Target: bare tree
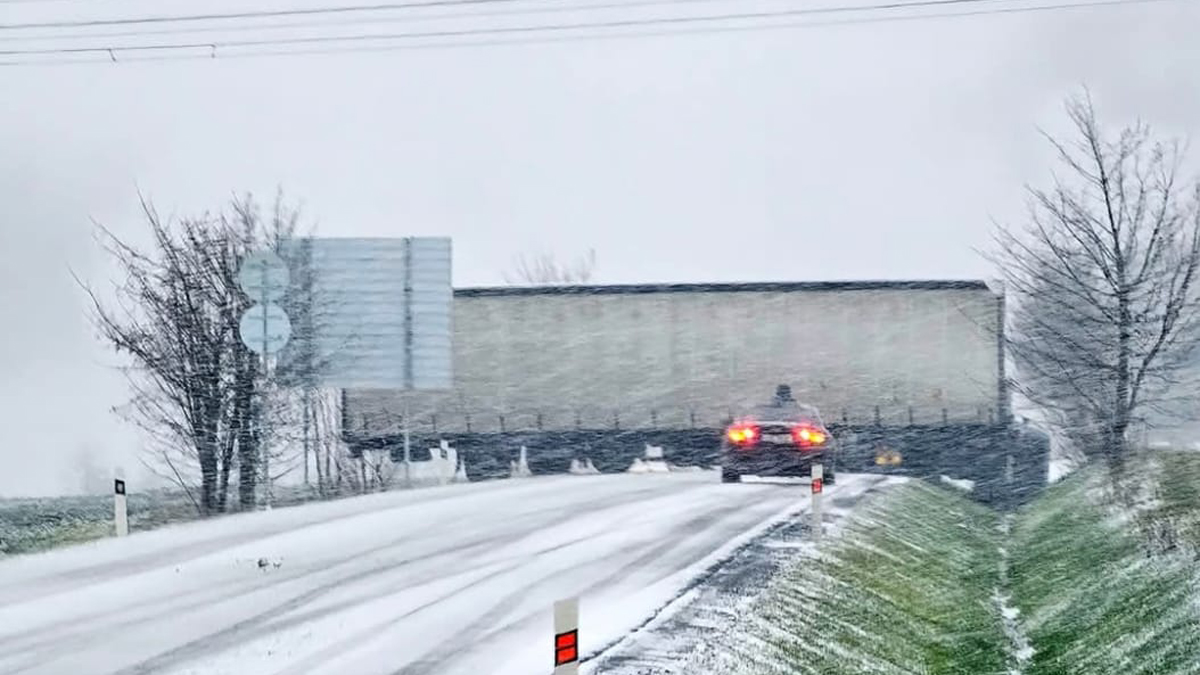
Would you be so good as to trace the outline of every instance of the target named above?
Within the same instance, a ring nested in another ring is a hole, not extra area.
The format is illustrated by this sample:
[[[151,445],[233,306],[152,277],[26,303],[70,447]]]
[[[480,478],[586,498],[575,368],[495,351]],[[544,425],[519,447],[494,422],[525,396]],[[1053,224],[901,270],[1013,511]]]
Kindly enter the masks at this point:
[[[552,254],[544,253],[528,256],[522,255],[515,258],[513,270],[504,275],[505,282],[512,285],[560,285],[585,284],[591,281],[594,273],[596,258],[594,250],[589,250],[587,254],[568,264],[559,263]]]
[[[126,360],[122,366],[132,393],[130,402],[117,410],[148,434],[146,467],[187,489],[201,514],[208,515],[226,510],[232,469],[238,465],[239,498],[243,509],[255,504],[262,415],[270,413],[256,403],[262,375],[258,357],[243,345],[237,332],[242,315],[252,302],[238,288],[236,274],[246,254],[266,242],[276,244],[295,219],[278,199],[272,222],[263,224],[251,197],[234,200],[229,213],[166,221],[144,199],[141,206],[151,235],[152,247],[144,251],[125,242],[101,225],[97,225],[98,241],[117,260],[125,278],[116,284],[114,301],[103,300],[89,285],[79,282],[91,299],[92,316],[101,338]]]
[[[204,515],[220,511],[227,483],[231,419],[226,408],[228,383],[238,377],[231,367],[232,336],[230,331],[231,291],[224,282],[224,268],[236,255],[234,240],[219,222],[206,216],[168,224],[144,199],[141,205],[154,243],[152,252],[138,250],[98,224],[98,240],[119,263],[126,276],[116,287],[116,301],[108,306],[85,284],[91,299],[95,324],[102,338],[129,361],[123,368],[133,394],[130,403],[119,410],[149,434],[153,454],[147,466],[165,473],[185,488],[193,484],[196,471],[200,476],[200,495],[196,505]]]
[[[1184,185],[1179,177],[1181,154],[1179,143],[1154,142],[1147,126],[1138,122],[1110,139],[1100,129],[1089,96],[1070,99],[1066,107],[1076,137],[1068,142],[1048,137],[1066,171],[1049,189],[1030,189],[1030,220],[1022,232],[998,227],[994,260],[1003,268],[1010,306],[1009,351],[1017,370],[1017,390],[1050,411],[1054,420],[1081,445],[1094,447],[1116,476],[1121,471],[1129,445],[1126,434],[1140,417],[1181,413],[1178,403],[1192,395],[1193,345],[1199,336],[1195,281],[1200,260],[1200,185]]]

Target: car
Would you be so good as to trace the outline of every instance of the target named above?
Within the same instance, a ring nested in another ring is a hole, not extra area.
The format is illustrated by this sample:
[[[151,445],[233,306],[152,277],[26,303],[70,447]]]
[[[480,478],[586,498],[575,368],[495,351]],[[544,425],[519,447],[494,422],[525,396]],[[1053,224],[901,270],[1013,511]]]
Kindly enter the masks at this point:
[[[767,477],[809,477],[815,463],[823,464],[823,479],[826,484],[832,484],[835,478],[836,442],[823,421],[817,408],[794,401],[788,385],[780,385],[772,402],[736,417],[726,429],[722,439],[721,460],[721,475],[723,483],[738,483],[744,475]]]

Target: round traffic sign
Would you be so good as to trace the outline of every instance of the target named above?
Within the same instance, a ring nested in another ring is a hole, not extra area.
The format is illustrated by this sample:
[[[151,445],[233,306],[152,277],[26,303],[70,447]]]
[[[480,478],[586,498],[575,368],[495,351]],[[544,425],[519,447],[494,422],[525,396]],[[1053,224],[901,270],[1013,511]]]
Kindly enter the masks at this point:
[[[290,274],[286,263],[277,255],[269,251],[259,251],[246,256],[238,272],[238,284],[250,299],[257,302],[278,300],[285,294],[290,280]]]
[[[291,324],[286,312],[278,305],[271,303],[266,305],[256,304],[247,309],[239,324],[239,332],[242,342],[250,349],[259,354],[276,354],[283,349],[291,335]]]

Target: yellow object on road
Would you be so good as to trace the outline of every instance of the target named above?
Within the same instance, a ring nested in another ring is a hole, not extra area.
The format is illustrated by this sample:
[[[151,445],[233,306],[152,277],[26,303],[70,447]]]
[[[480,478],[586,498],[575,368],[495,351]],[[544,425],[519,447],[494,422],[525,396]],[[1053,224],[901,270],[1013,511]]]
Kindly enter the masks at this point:
[[[902,455],[898,452],[886,447],[877,449],[875,463],[881,466],[895,466],[902,464]]]

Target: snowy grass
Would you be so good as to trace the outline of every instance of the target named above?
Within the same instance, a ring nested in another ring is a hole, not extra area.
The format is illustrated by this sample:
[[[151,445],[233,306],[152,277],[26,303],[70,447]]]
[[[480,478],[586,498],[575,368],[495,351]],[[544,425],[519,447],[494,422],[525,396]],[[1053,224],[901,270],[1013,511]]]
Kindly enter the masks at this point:
[[[0,499],[0,556],[41,552],[58,547],[82,543],[114,535],[114,503],[111,495]],[[199,520],[196,508],[186,493],[180,490],[165,489],[128,494],[127,509],[131,531],[145,531],[171,524]],[[274,505],[283,507],[324,500],[359,496],[359,491],[347,490],[322,498],[313,489],[300,486],[278,486]],[[235,504],[231,504],[230,514],[238,512]]]
[[[1100,475],[1097,470],[1081,471],[1048,490],[1045,496],[1020,511],[1013,527],[1009,573],[1014,605],[1021,610],[1022,623],[1036,650],[1024,675],[1108,675],[1116,672],[1131,675],[1178,675],[1200,673],[1200,616],[1197,611],[1194,563],[1186,556],[1150,556],[1133,523],[1112,518],[1109,507],[1095,502]],[[1167,471],[1161,474],[1163,482],[1162,510],[1189,511],[1194,518],[1200,505],[1195,486]]]
[[[1157,469],[1157,490],[1154,506],[1145,516],[1169,528],[1172,534],[1179,539],[1176,543],[1195,552],[1200,550],[1200,453],[1193,450],[1171,450],[1153,453]]]
[[[51,498],[0,500],[0,555],[38,552],[61,546],[86,542],[114,534],[113,515],[113,498],[109,496],[72,496]],[[158,491],[128,495],[127,504],[131,530],[144,530],[175,522],[190,520],[196,517],[194,508],[183,492]]]
[[[815,557],[805,558],[777,579],[754,606],[747,619],[730,635],[719,665],[710,672],[753,674],[814,674],[828,675],[874,673],[974,674],[1007,673],[1011,664],[1010,647],[992,597],[999,582],[999,515],[949,489],[914,481],[871,499],[856,512],[840,538],[823,547]]]

